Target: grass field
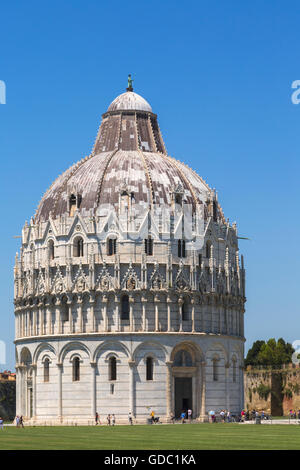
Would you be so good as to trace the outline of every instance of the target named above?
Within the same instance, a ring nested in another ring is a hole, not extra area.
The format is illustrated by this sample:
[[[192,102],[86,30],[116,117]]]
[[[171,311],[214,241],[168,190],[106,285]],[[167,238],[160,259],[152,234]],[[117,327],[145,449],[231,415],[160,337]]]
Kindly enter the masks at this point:
[[[30,449],[34,450],[41,449],[46,450],[75,449],[132,450],[155,450],[232,449],[266,450],[271,449],[300,449],[300,426],[294,425],[250,425],[228,424],[178,424],[174,425],[148,425],[103,427],[28,427],[20,430],[14,427],[8,427],[0,432],[0,450]]]

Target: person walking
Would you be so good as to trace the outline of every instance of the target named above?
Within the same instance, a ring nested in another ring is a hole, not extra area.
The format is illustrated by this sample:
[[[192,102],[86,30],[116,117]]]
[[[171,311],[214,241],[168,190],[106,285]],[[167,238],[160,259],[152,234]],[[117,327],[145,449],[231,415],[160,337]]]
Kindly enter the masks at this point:
[[[115,424],[115,415],[113,414],[111,418],[111,423],[113,427]]]
[[[107,416],[107,425],[110,426],[111,422],[111,417],[109,413]]]
[[[95,425],[98,425],[99,423],[99,415],[96,411],[95,420]]]
[[[133,425],[133,421],[132,414],[130,411],[128,414],[128,420],[130,425]]]
[[[24,428],[23,417],[21,414],[19,422],[21,427]]]

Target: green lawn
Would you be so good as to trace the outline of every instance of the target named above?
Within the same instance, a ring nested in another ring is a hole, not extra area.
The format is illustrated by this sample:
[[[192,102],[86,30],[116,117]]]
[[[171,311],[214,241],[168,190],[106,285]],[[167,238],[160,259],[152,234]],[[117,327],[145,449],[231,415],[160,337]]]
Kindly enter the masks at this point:
[[[300,449],[300,426],[294,425],[250,425],[228,424],[178,424],[174,425],[144,425],[105,427],[28,427],[20,430],[14,427],[7,427],[4,431],[0,430],[0,450],[27,449],[81,449],[134,450],[140,449],[151,450],[176,450],[201,449]]]

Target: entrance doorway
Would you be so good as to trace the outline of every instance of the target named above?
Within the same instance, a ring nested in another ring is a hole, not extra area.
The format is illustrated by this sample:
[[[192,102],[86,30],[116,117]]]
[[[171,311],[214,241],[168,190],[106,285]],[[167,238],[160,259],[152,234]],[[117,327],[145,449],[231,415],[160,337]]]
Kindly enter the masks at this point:
[[[185,412],[190,408],[191,410],[193,405],[192,402],[192,377],[185,378],[179,377],[175,377],[175,418],[179,418],[183,410]]]

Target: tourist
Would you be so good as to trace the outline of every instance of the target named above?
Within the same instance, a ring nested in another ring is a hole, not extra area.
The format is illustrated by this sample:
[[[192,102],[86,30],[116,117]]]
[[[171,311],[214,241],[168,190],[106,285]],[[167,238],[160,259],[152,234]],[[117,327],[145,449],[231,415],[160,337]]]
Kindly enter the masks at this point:
[[[18,429],[20,422],[19,415],[18,417],[17,415],[15,420],[16,422],[16,426]]]
[[[111,417],[109,413],[107,416],[107,425],[110,426],[111,422]]]
[[[243,409],[241,412],[241,421],[244,422],[245,420],[245,412]]]
[[[4,418],[0,417],[0,427],[3,431],[4,430],[3,423],[3,419]]]
[[[190,409],[189,408],[187,414],[188,412],[188,420],[190,424],[192,420],[192,410]]]
[[[225,412],[226,411],[222,410],[220,412],[220,417],[222,422],[225,423]]]
[[[113,414],[111,418],[111,423],[113,427],[115,424],[115,415]]]
[[[231,421],[231,414],[229,410],[227,412],[226,419],[227,417],[227,422],[230,423]]]
[[[186,415],[185,411],[182,411],[181,416],[181,423],[184,424],[185,422]]]
[[[155,422],[155,414],[153,410],[152,410],[150,414],[151,420],[153,425]]]
[[[24,428],[23,417],[21,414],[19,422],[21,427]]]
[[[95,420],[95,424],[98,425],[99,423],[99,416],[97,412],[96,411]]]
[[[131,412],[129,412],[128,415],[128,420],[130,425],[133,425],[133,421]]]

